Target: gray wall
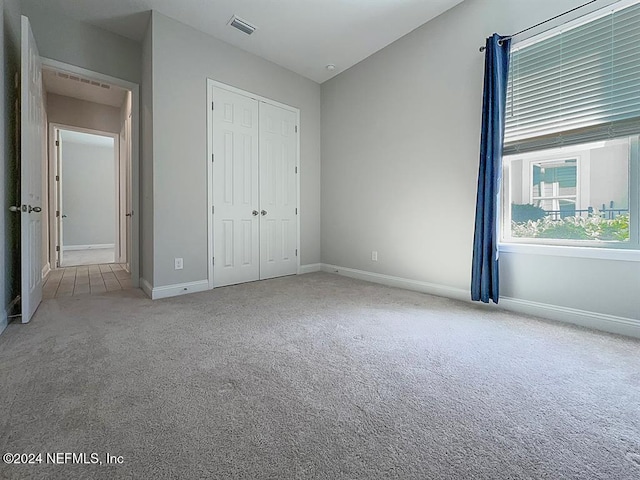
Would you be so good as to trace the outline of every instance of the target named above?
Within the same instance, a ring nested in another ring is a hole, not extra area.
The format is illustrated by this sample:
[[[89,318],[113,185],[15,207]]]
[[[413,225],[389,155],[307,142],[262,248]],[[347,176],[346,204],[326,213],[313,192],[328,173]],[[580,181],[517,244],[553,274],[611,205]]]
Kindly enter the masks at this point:
[[[64,96],[49,93],[47,96],[47,113],[49,122],[113,133],[119,133],[121,129],[121,125],[120,120],[121,112],[120,108],[95,103]]]
[[[331,264],[469,290],[479,146],[482,95],[483,57],[477,50],[487,36],[495,32],[506,34],[520,30],[583,3],[579,0],[467,0],[459,5],[322,85],[322,262]],[[636,289],[640,283],[640,263],[513,254],[501,254],[503,296],[633,318],[640,318],[640,302]],[[378,250],[378,262],[371,262],[371,250]],[[596,3],[598,9],[610,1]]]
[[[20,5],[18,0],[0,0],[0,37],[2,41],[0,64],[2,71],[0,75],[0,110],[2,114],[0,122],[0,150],[2,157],[0,164],[0,182],[2,193],[0,197],[0,235],[2,239],[0,249],[0,321],[0,332],[5,328],[7,316],[18,312],[13,311],[7,312],[7,308],[20,291],[19,215],[9,212],[9,206],[19,204],[19,199],[16,187],[18,181],[16,139],[16,118],[15,101],[18,93],[14,86],[14,78],[19,66],[20,38]]]
[[[68,216],[63,221],[63,247],[83,245],[94,245],[115,244],[116,218],[116,185],[115,154],[113,146],[109,147],[77,143],[66,141],[62,133],[62,213]]]
[[[29,17],[33,31],[41,56],[133,82],[139,84],[141,76],[140,60],[141,56],[141,47],[139,43],[91,25],[77,21],[60,14],[40,0],[22,0],[22,13]]]
[[[154,225],[153,218],[154,214],[153,207],[153,79],[152,36],[153,26],[150,20],[142,44],[142,74],[140,94],[141,98],[141,139],[140,144],[141,148],[140,155],[140,277],[152,285],[154,277],[154,260],[153,229]]]
[[[153,11],[153,43],[153,196],[154,226],[154,287],[206,279],[208,263],[207,250],[207,133],[206,129],[207,107],[207,77],[301,109],[301,217],[301,265],[320,262],[320,88],[318,84],[265,60],[241,50],[157,13]],[[174,271],[174,257],[184,257],[184,270]]]

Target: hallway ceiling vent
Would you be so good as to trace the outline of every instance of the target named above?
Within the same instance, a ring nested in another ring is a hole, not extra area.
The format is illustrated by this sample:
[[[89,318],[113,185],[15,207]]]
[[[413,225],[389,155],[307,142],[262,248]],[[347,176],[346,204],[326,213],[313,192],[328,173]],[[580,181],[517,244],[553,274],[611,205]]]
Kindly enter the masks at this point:
[[[110,89],[112,87],[108,84],[106,84],[85,78],[77,76],[72,74],[68,74],[63,72],[57,72],[57,76],[61,78],[78,82],[106,89]]]
[[[235,28],[248,35],[251,35],[256,29],[256,27],[248,22],[234,15],[227,24]]]

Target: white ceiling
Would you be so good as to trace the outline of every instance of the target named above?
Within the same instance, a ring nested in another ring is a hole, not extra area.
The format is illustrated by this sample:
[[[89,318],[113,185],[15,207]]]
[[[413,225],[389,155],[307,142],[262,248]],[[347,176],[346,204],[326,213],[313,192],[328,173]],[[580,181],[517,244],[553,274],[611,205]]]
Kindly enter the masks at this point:
[[[148,17],[143,13],[152,9],[245,50],[253,53],[320,83],[345,70],[452,7],[463,0],[280,0],[276,1],[250,0],[47,0],[47,6],[75,19],[93,24],[135,40],[142,40]],[[234,14],[259,28],[249,37],[226,24]],[[324,67],[328,64],[335,64],[336,68],[332,73]]]
[[[114,139],[110,137],[79,132],[66,130],[60,130],[60,134],[63,145],[66,142],[77,144],[89,145],[101,147],[108,147],[112,148],[114,145]]]
[[[95,81],[91,79],[61,72],[56,72],[49,69],[43,69],[43,81],[45,89],[48,93],[52,93],[56,94],[120,108],[124,102],[126,94],[126,90],[119,87]]]

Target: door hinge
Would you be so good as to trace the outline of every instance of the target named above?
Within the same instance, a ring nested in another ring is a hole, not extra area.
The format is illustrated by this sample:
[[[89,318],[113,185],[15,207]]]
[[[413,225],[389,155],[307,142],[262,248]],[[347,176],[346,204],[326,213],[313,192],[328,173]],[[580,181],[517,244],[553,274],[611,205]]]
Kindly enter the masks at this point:
[[[295,170],[296,175],[298,172],[298,168],[296,165]]]
[[[212,214],[216,213],[215,212],[215,208],[216,207],[212,206]]]
[[[55,142],[55,146],[59,146],[59,142],[57,139]]]
[[[56,217],[59,217],[60,216],[60,212],[58,209],[56,212]]]
[[[56,175],[55,178],[56,181],[60,181],[60,179],[59,175]]]
[[[214,102],[212,102],[211,105],[212,110],[214,110]]]
[[[216,155],[212,154],[211,159],[212,157],[212,162],[214,162],[214,156]]]
[[[296,134],[298,131],[298,127],[296,124],[295,129]]]
[[[297,258],[298,254],[298,249],[296,249],[295,251],[295,255]]]
[[[215,257],[212,257],[212,264],[215,265]]]
[[[60,247],[58,244],[56,247],[56,252],[59,252],[60,251]]]
[[[295,208],[295,213],[297,216],[298,212],[298,208]]]

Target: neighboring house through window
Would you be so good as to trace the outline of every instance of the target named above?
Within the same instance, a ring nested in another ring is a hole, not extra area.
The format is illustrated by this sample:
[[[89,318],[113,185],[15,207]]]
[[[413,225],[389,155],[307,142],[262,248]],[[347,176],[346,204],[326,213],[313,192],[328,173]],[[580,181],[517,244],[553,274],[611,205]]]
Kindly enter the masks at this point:
[[[624,1],[557,29],[515,45],[512,50],[507,106],[502,201],[502,242],[514,243],[554,244],[576,246],[640,249],[640,162],[639,158],[640,108],[640,3]]]
[[[530,163],[530,196],[532,204],[544,210],[555,220],[575,215],[581,211],[577,207],[578,200],[577,181],[578,159],[573,158],[567,159],[534,161]]]

